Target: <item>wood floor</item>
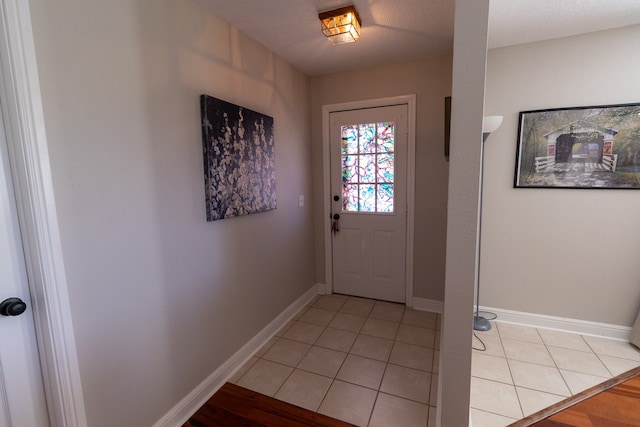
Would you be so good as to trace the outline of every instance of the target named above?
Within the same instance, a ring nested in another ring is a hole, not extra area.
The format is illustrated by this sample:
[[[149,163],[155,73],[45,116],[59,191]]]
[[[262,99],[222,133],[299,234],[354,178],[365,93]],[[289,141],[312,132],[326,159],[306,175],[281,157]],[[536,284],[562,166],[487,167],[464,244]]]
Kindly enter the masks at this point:
[[[510,427],[635,427],[640,426],[640,366],[628,372],[582,392],[513,424]]]
[[[225,383],[204,406],[185,423],[183,427],[276,427],[313,426],[340,427],[350,427],[354,425],[283,402],[230,383]]]

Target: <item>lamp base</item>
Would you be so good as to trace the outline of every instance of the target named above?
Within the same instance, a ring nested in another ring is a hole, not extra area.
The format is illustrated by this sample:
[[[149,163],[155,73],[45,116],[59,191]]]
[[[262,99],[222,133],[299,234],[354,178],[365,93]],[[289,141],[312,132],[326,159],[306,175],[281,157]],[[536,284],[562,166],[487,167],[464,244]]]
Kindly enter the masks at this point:
[[[486,318],[479,316],[475,316],[474,319],[473,330],[480,331],[489,331],[492,327],[490,322]]]

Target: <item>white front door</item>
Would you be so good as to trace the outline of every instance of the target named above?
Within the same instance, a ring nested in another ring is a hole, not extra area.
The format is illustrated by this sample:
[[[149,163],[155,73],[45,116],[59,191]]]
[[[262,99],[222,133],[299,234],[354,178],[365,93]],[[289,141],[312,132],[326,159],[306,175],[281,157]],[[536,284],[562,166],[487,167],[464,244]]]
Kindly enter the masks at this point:
[[[49,425],[34,327],[33,315],[26,274],[24,258],[9,164],[4,128],[0,117],[0,297],[0,304],[10,298],[18,298],[26,304],[26,311],[19,315],[0,315],[0,427],[43,427]],[[20,308],[20,304],[5,307],[5,314],[16,313]]]
[[[333,291],[339,293],[396,302],[405,302],[406,285],[407,174],[408,106],[405,104],[330,113],[330,149]]]

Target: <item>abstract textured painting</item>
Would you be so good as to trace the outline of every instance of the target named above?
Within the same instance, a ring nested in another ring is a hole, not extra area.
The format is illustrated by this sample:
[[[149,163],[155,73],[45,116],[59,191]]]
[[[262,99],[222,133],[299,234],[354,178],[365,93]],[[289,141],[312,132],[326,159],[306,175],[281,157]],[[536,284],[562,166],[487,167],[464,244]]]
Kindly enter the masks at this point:
[[[276,209],[275,155],[274,130],[273,118],[265,115],[207,95],[201,95],[200,100],[201,108],[207,221],[212,221]]]

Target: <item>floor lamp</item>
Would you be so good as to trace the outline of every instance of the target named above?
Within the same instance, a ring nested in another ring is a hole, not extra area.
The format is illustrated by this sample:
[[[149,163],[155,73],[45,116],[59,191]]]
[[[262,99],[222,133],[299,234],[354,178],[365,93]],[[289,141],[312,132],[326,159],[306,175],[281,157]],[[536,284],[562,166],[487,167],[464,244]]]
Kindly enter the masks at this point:
[[[480,276],[481,256],[482,219],[483,205],[483,195],[484,161],[484,146],[487,139],[490,134],[499,128],[503,120],[503,116],[485,116],[483,119],[483,134],[481,152],[480,186],[479,209],[479,222],[478,245],[478,261],[476,287],[476,310],[474,316],[474,320],[473,329],[479,331],[487,331],[491,329],[491,323],[485,318],[479,315]]]

